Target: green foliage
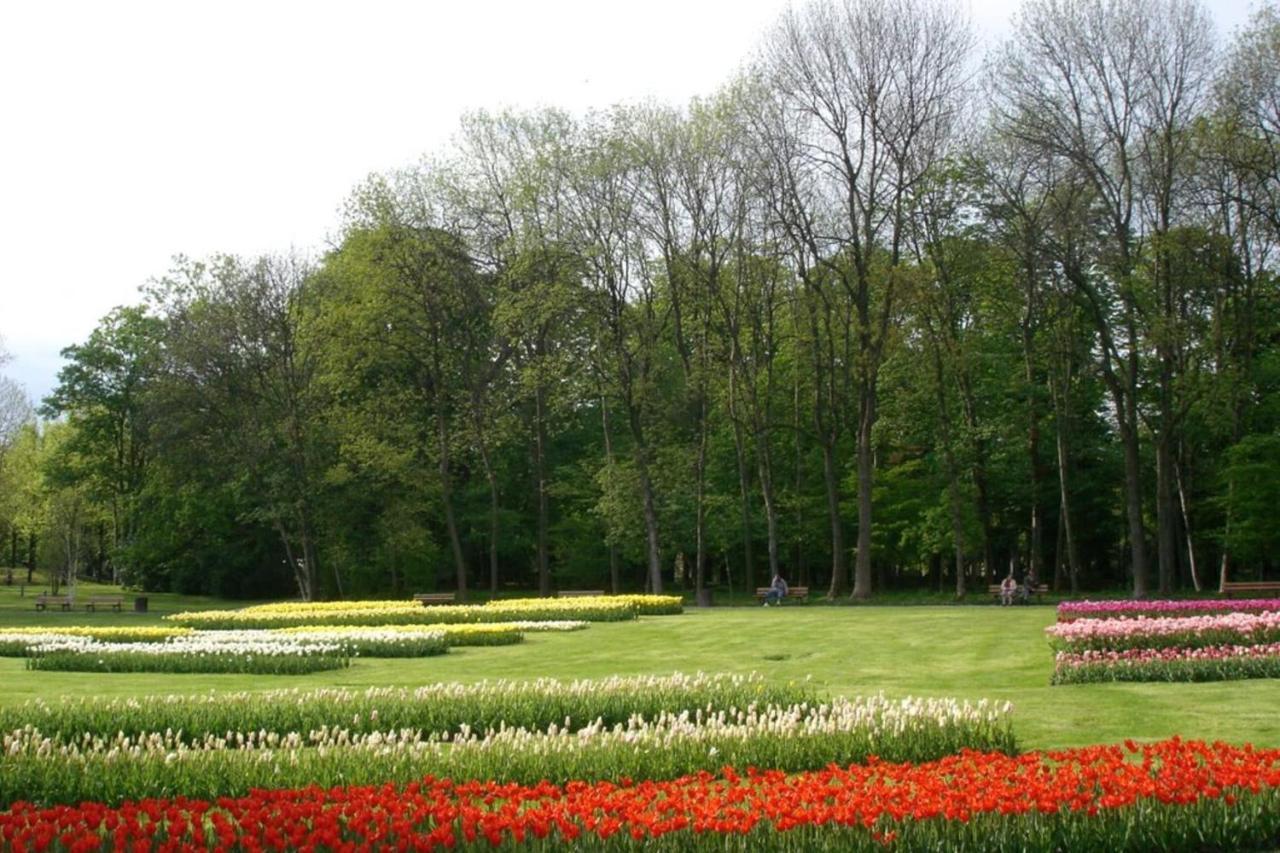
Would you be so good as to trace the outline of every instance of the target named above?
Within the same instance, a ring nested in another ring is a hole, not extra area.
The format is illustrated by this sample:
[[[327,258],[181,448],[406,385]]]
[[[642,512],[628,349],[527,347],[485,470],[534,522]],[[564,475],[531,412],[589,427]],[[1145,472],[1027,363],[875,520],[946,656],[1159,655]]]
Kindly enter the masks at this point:
[[[1246,563],[1263,563],[1274,557],[1280,547],[1280,527],[1276,523],[1276,511],[1280,504],[1280,433],[1249,435],[1227,450],[1227,462],[1223,475],[1227,484],[1227,494],[1222,498],[1230,521],[1224,533],[1227,546]]]

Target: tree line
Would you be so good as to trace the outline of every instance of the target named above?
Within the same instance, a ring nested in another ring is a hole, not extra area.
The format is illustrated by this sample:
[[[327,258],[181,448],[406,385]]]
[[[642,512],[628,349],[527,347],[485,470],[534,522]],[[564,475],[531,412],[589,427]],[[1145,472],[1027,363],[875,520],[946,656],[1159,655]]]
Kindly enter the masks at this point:
[[[425,590],[582,587],[653,590],[762,585],[772,573],[858,599],[899,587],[964,592],[1013,572],[1071,591],[1126,586],[1137,597],[1274,572],[1280,499],[1280,12],[1272,2],[1221,45],[1204,6],[1194,0],[1026,0],[1004,42],[979,57],[969,21],[947,0],[818,0],[783,14],[742,71],[718,92],[682,106],[645,102],[578,116],[553,108],[467,115],[448,150],[363,182],[347,199],[337,239],[322,256],[184,259],[71,348],[40,422],[0,418],[1,519],[10,562],[113,577],[143,587],[252,597],[294,592],[305,599]]]

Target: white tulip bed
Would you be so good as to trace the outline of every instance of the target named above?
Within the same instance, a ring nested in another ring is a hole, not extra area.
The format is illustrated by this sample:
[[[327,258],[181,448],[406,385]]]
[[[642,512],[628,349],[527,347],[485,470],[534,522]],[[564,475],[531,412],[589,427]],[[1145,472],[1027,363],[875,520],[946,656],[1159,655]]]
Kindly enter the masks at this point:
[[[522,642],[525,632],[558,632],[580,630],[588,625],[583,621],[558,620],[542,622],[528,621],[494,624],[400,625],[377,627],[339,626],[310,626],[290,629],[197,631],[174,629],[121,641],[109,630],[83,628],[0,631],[0,655],[25,657],[28,669],[51,671],[297,674],[347,667],[353,657],[423,657],[442,654],[455,645],[501,645]]]

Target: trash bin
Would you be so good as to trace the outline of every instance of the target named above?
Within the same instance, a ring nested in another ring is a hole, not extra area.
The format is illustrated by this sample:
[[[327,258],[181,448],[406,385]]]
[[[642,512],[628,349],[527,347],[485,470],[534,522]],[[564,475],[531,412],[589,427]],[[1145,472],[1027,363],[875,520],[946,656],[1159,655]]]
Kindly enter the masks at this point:
[[[712,607],[712,589],[708,588],[704,588],[697,591],[696,598],[696,605],[701,608],[704,607]]]
[[[148,598],[144,596],[140,597],[135,597],[134,610],[136,612],[144,613],[148,611]]]

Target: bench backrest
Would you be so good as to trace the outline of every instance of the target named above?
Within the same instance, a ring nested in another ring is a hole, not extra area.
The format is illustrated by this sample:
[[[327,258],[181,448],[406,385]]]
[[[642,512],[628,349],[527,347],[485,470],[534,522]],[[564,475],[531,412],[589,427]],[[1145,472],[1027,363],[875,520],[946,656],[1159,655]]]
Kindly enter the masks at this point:
[[[809,586],[789,586],[786,594],[790,597],[806,597],[809,592]],[[757,587],[754,593],[758,597],[764,597],[773,587]]]
[[[456,593],[426,593],[424,594],[415,594],[413,597],[414,601],[425,604],[430,603],[446,603],[456,601]]]

